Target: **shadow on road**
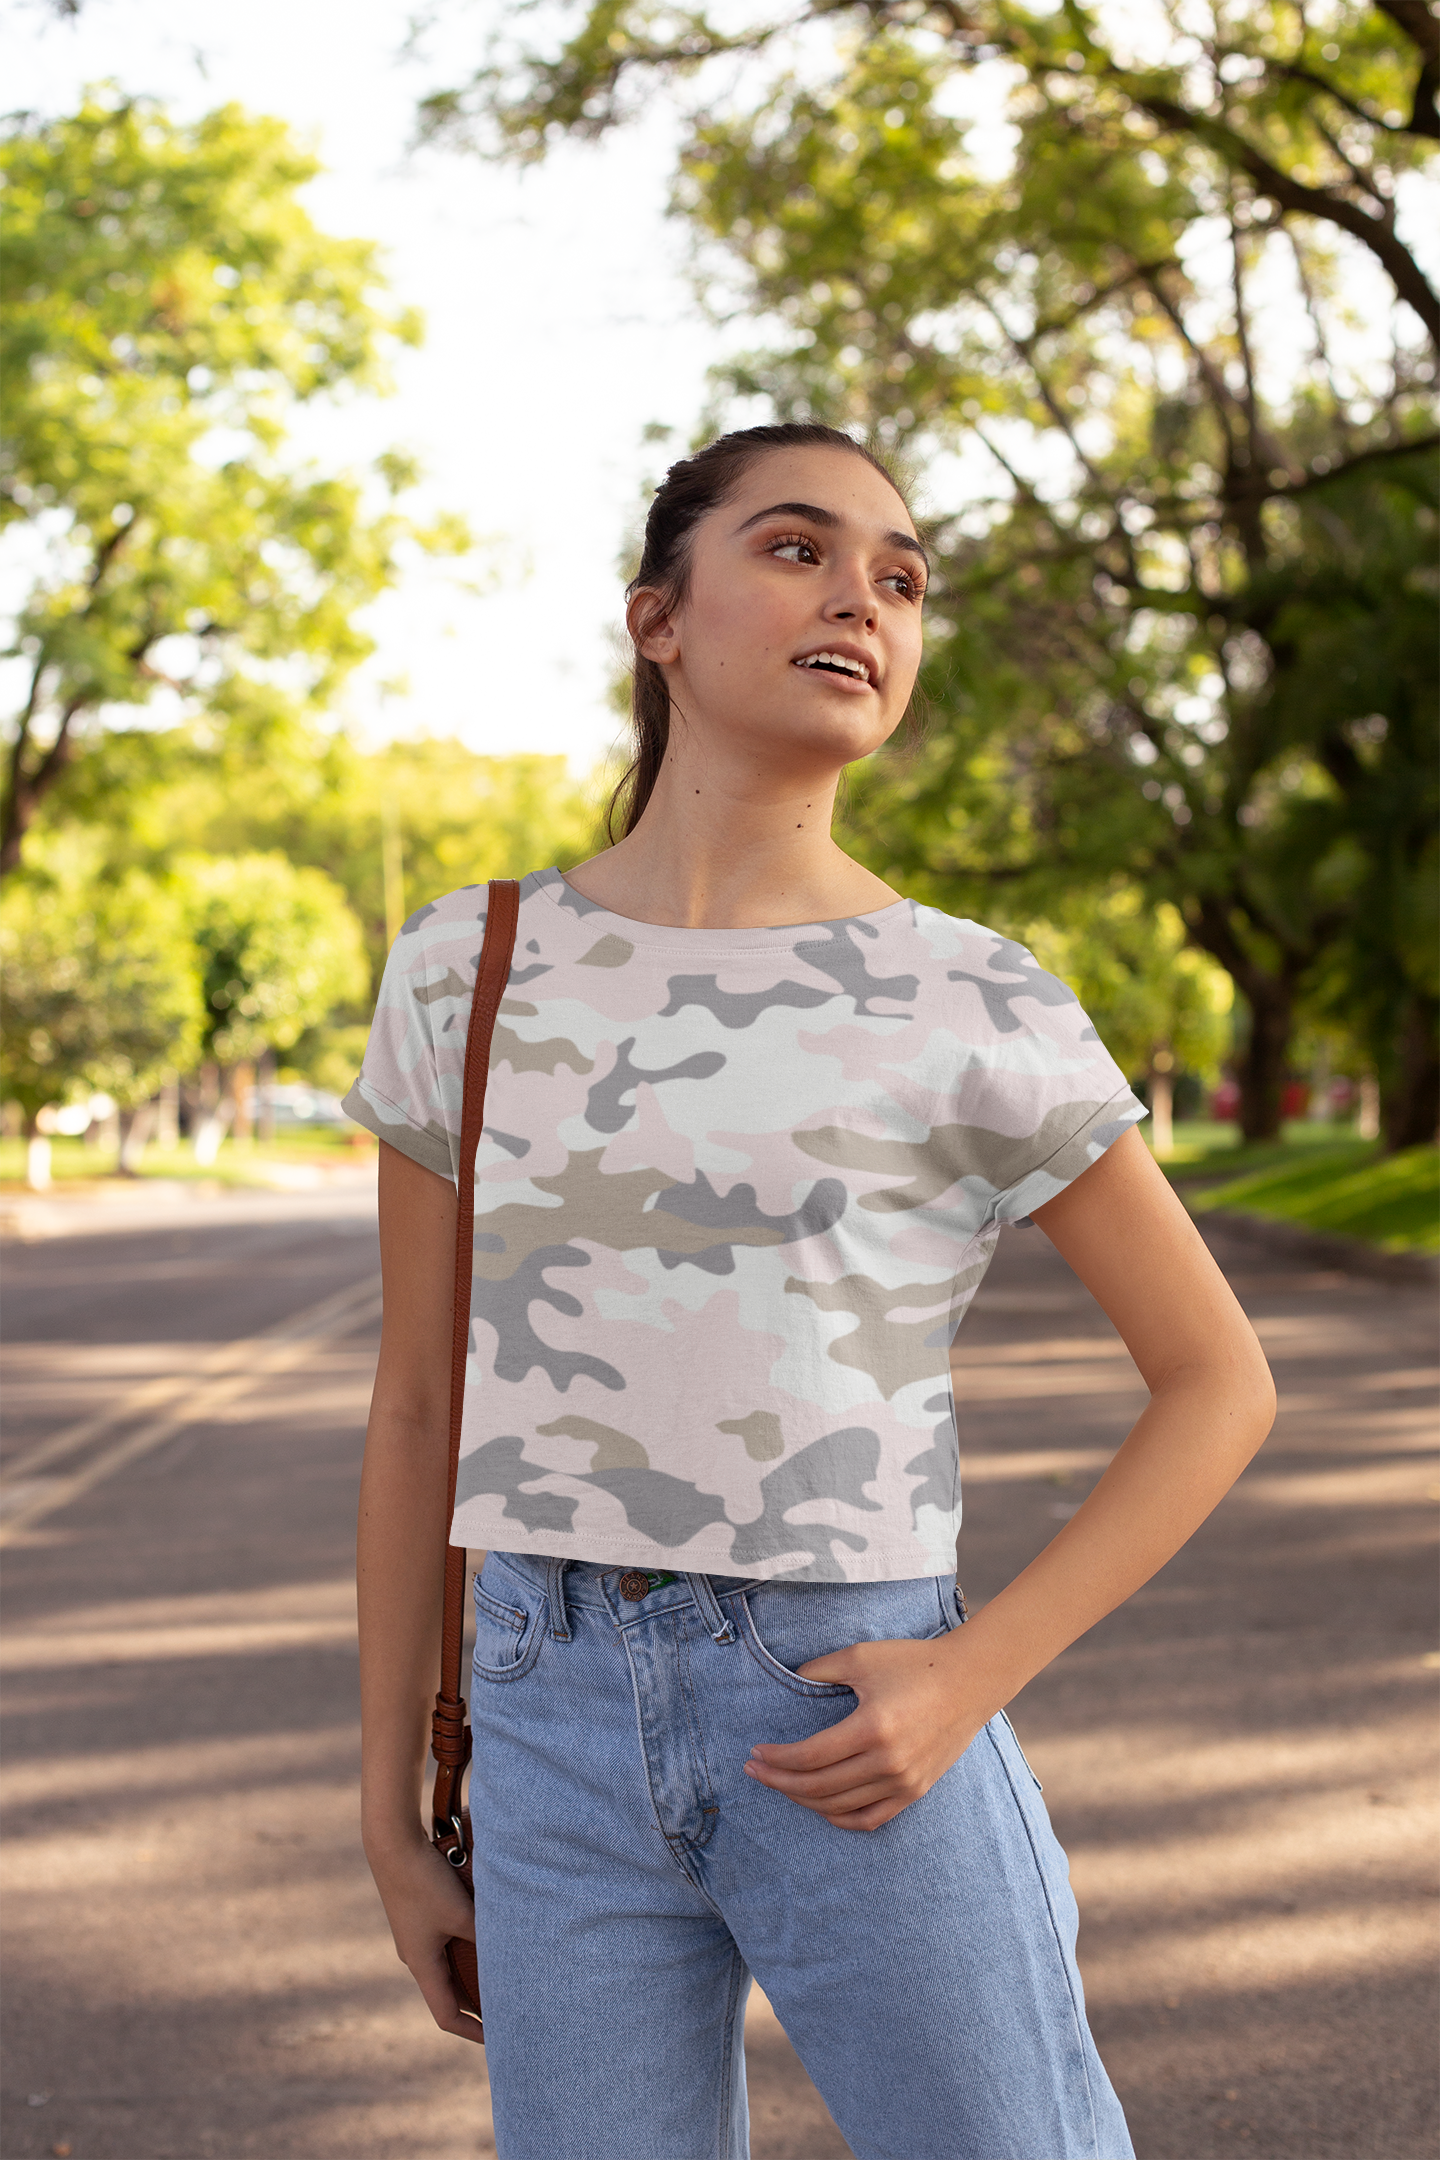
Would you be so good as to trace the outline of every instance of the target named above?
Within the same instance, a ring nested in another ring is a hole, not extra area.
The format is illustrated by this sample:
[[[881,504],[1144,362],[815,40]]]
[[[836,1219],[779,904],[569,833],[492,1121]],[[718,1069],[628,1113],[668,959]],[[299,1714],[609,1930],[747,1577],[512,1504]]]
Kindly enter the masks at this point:
[[[467,2160],[491,2152],[482,2057],[435,2032],[394,1954],[359,1851],[352,1561],[354,1490],[376,1336],[372,1323],[330,1338],[41,1521],[6,1554],[7,2058],[0,2136],[8,2160],[69,2146],[76,2160],[288,2160]],[[1145,2160],[1206,2160],[1249,2150],[1270,2160],[1418,2160],[1434,2151],[1433,2006],[1434,1346],[1429,1294],[1270,1261],[1214,1237],[1272,1357],[1282,1398],[1277,1434],[1215,1517],[1162,1575],[1027,1690],[1013,1713],[1074,1866],[1092,2018]],[[54,1239],[11,1259],[8,1450],[14,1457],[144,1381],[361,1281],[376,1261],[368,1224],[326,1225],[320,1200],[266,1221]],[[1105,1319],[1037,1232],[1009,1235],[956,1351],[967,1498],[961,1574],[973,1609],[1011,1578],[1083,1499],[1144,1397]],[[755,2160],[843,2160],[846,2149],[763,2001],[748,2033]]]

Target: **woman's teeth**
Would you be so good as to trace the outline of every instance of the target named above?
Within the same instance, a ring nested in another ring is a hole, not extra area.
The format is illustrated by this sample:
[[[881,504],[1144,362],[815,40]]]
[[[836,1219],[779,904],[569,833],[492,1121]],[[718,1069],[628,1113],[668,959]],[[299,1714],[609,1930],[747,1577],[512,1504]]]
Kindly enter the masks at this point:
[[[793,664],[802,668],[819,669],[844,673],[869,684],[870,676],[868,668],[862,663],[841,655],[823,652],[806,656]]]

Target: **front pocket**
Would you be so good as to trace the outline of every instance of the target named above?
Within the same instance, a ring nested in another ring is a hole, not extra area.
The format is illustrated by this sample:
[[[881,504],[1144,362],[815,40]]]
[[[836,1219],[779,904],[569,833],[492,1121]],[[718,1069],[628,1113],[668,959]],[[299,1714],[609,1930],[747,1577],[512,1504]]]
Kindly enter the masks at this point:
[[[842,1684],[807,1680],[784,1661],[785,1654],[793,1656],[797,1665],[826,1654],[827,1650],[849,1647],[847,1643],[834,1643],[812,1647],[802,1639],[796,1640],[797,1630],[785,1625],[777,1630],[777,1647],[783,1654],[778,1656],[763,1639],[750,1602],[751,1593],[738,1599],[743,1623],[742,1633],[747,1649],[764,1672],[795,1693],[814,1698],[853,1697],[853,1691]]]
[[[1007,1729],[1016,1753],[1037,1790],[1044,1791],[1041,1782],[1029,1762],[1020,1743],[1014,1727],[1006,1712],[1002,1709],[997,1715]]]
[[[474,1586],[475,1642],[471,1665],[475,1674],[493,1682],[511,1680],[528,1671],[538,1653],[541,1632],[537,1624],[538,1611],[500,1600],[481,1588],[478,1578]]]

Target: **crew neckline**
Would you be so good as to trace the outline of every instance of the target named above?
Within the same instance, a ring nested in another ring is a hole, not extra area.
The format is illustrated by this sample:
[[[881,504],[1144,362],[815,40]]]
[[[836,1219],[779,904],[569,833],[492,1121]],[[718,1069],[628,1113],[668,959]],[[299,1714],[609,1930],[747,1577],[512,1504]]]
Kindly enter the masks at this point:
[[[525,882],[562,911],[593,925],[597,932],[619,936],[632,945],[717,952],[766,951],[805,943],[805,933],[814,933],[816,943],[852,924],[860,926],[864,935],[878,937],[886,924],[912,909],[913,903],[904,897],[878,910],[836,918],[803,920],[786,925],[721,928],[661,925],[623,916],[590,900],[573,887],[556,866],[530,874]]]

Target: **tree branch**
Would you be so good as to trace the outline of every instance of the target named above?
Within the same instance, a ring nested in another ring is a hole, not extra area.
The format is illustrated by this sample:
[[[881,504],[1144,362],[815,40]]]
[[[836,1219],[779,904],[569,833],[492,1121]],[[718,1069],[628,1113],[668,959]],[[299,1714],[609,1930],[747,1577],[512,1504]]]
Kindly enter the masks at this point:
[[[5,801],[3,823],[0,827],[0,874],[9,874],[19,863],[24,836],[42,799],[57,780],[72,752],[71,723],[87,702],[76,698],[61,710],[55,738],[34,769],[27,773],[24,768],[21,741],[17,740],[11,766],[11,782]]]
[[[1329,485],[1368,465],[1401,456],[1432,450],[1440,446],[1440,432],[1396,443],[1375,445],[1354,455],[1323,473],[1312,472],[1299,481],[1273,486],[1270,492],[1275,496],[1289,498]]]
[[[1305,185],[1273,163],[1265,153],[1228,125],[1187,109],[1173,99],[1132,89],[1133,102],[1171,131],[1187,135],[1208,145],[1229,164],[1245,172],[1263,195],[1271,197],[1283,211],[1325,220],[1357,238],[1377,256],[1402,299],[1415,310],[1435,345],[1440,348],[1440,300],[1413,256],[1388,226],[1333,190]]]
[[[1437,110],[1437,92],[1440,88],[1440,25],[1425,0],[1375,0],[1376,6],[1392,20],[1412,42],[1421,56],[1422,66],[1414,89],[1409,131],[1431,139],[1440,139],[1440,114]]]
[[[1401,135],[1415,130],[1406,126],[1396,126],[1367,110],[1335,84],[1296,63],[1265,60],[1266,74],[1309,86],[1327,96],[1353,117],[1383,135]]]
[[[1146,284],[1194,360],[1224,438],[1227,461],[1233,463],[1235,447],[1231,416],[1236,401],[1209,355],[1191,333],[1178,307],[1171,300],[1158,275],[1146,278]]]

